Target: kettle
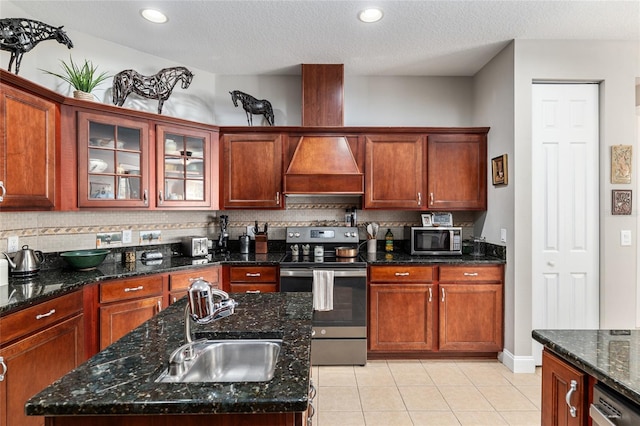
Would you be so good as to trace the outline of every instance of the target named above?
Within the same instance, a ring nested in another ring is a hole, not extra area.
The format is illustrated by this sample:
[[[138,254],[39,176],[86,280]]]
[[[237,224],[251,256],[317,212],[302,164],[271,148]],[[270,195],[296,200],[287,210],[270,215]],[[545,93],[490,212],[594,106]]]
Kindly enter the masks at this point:
[[[29,276],[37,273],[44,259],[42,251],[29,249],[29,245],[23,245],[21,250],[16,253],[12,260],[7,253],[3,253],[6,257],[10,267],[11,267],[11,275]]]

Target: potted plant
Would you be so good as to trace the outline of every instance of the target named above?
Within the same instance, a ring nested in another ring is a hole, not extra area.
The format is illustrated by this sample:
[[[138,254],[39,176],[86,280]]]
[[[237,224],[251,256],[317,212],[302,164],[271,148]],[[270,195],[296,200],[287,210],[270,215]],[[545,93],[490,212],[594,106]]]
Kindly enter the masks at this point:
[[[97,67],[91,62],[85,59],[84,64],[80,66],[74,63],[70,55],[70,63],[68,64],[62,60],[60,60],[64,73],[60,74],[45,70],[42,71],[60,78],[68,83],[75,89],[74,94],[74,98],[89,100],[93,100],[93,96],[91,93],[96,86],[107,79],[112,77],[105,72],[97,74]]]

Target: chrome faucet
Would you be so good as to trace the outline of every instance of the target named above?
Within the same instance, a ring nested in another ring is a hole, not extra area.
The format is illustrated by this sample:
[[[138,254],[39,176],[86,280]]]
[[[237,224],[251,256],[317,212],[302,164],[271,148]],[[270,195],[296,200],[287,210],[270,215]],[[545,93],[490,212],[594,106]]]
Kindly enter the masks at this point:
[[[188,302],[185,308],[185,338],[188,344],[193,342],[191,331],[191,321],[201,324],[205,324],[232,315],[235,311],[235,307],[239,304],[233,299],[231,299],[227,293],[219,289],[212,288],[210,284],[201,278],[197,278],[192,281],[188,289]],[[219,301],[214,301],[214,296],[218,297]]]

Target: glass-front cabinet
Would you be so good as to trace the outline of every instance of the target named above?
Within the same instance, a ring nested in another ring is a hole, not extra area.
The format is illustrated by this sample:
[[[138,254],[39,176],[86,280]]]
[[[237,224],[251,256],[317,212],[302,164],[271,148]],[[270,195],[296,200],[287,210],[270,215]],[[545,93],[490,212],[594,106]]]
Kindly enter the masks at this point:
[[[175,127],[163,125],[156,126],[157,134],[157,163],[156,167],[157,177],[157,206],[166,208],[171,207],[211,207],[211,201],[212,185],[216,182],[211,182],[211,161],[217,161],[217,156],[213,156],[211,132],[183,127]]]
[[[106,207],[110,206],[129,207],[148,207],[150,190],[149,183],[149,126],[147,122],[127,119],[105,115],[80,112],[78,118],[78,207]]]

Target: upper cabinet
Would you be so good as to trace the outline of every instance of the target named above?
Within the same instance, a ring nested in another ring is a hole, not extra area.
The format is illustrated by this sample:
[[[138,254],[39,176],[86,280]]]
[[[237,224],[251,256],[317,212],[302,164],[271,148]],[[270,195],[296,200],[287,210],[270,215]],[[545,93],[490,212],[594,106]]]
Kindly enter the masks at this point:
[[[222,138],[223,148],[222,177],[223,208],[247,208],[278,209],[283,207],[282,184],[283,139],[281,133],[253,133],[249,134],[225,134]]]
[[[2,82],[0,86],[0,200],[0,211],[21,210],[51,210],[55,209],[56,185],[56,148],[59,129],[59,112],[56,102],[16,88]]]
[[[487,151],[486,134],[462,134],[432,134],[427,137],[428,143],[427,178],[428,186],[428,210],[487,210]]]
[[[412,135],[395,135],[391,133],[387,135],[369,135],[365,137],[365,162],[366,166],[365,175],[365,191],[364,208],[420,209],[424,207],[425,178],[424,169],[424,157],[423,152],[424,138],[421,134]]]
[[[175,209],[218,208],[218,145],[217,134],[207,129],[165,123],[158,121],[107,113],[79,110],[77,115],[78,171],[78,207]]]

